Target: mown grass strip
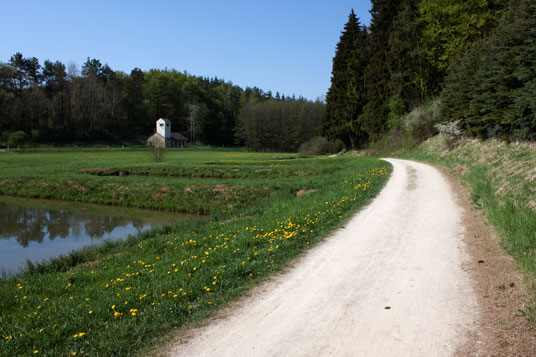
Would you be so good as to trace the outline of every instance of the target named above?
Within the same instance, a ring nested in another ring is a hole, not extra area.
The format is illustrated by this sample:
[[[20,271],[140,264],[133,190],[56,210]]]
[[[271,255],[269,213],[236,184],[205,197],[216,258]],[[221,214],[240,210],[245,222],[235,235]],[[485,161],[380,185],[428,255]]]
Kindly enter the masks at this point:
[[[171,226],[136,237],[127,242],[112,244],[100,251],[91,253],[95,261],[78,264],[71,268],[68,258],[63,258],[0,283],[0,355],[29,355],[36,351],[41,355],[55,356],[73,354],[128,355],[149,347],[156,339],[176,328],[182,328],[207,316],[243,294],[248,288],[277,272],[302,252],[319,241],[377,194],[389,176],[390,165],[375,158],[347,158],[290,160],[296,169],[311,164],[319,166],[326,165],[339,168],[329,174],[278,179],[279,192],[268,200],[249,202],[244,207],[205,221],[188,221],[181,225]],[[308,193],[297,196],[297,191],[305,189]],[[269,179],[263,183],[275,183]]]

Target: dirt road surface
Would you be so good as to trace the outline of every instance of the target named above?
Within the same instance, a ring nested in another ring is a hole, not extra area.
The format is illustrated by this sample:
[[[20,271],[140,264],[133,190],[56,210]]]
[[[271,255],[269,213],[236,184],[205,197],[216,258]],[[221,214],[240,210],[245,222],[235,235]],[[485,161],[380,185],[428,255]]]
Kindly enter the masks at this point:
[[[377,198],[321,244],[311,250],[290,269],[267,283],[225,316],[195,330],[187,343],[173,345],[168,354],[180,356],[445,356],[457,354],[457,350],[476,327],[480,312],[478,301],[470,276],[464,267],[468,257],[464,242],[463,210],[456,202],[456,198],[445,178],[434,167],[409,161],[389,159],[393,166],[392,177]]]

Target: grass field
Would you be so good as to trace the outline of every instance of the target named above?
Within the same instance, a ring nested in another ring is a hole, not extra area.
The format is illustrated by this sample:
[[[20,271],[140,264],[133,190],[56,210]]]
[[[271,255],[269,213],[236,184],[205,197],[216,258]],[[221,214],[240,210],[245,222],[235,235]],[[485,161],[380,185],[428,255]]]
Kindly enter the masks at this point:
[[[294,154],[258,154],[227,150],[177,150],[167,152],[163,163],[153,163],[146,149],[103,149],[99,150],[20,151],[0,154],[0,193],[6,194],[140,207],[210,215],[152,231],[128,240],[85,249],[34,267],[12,278],[0,282],[0,355],[122,355],[140,353],[177,328],[183,328],[210,315],[244,293],[253,285],[267,278],[284,267],[302,252],[319,241],[377,194],[389,176],[390,164],[371,158],[339,157],[298,157]]]

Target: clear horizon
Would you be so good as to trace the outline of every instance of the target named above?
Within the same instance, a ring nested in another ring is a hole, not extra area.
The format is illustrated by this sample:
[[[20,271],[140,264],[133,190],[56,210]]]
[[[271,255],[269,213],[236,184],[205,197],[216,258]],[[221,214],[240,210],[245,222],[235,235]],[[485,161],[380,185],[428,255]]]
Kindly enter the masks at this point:
[[[327,1],[273,1],[269,3],[260,3],[237,0],[224,3],[213,0],[205,1],[155,1],[150,4],[142,1],[83,1],[71,2],[62,0],[45,2],[32,1],[4,3],[4,18],[0,25],[0,31],[5,33],[0,50],[0,62],[7,62],[14,53],[20,52],[26,57],[37,57],[41,65],[47,60],[60,61],[67,65],[73,61],[80,68],[87,58],[96,58],[116,71],[128,73],[136,67],[146,71],[153,69],[174,69],[197,76],[220,78],[245,88],[254,87],[291,96],[301,96],[313,100],[326,94],[330,84],[332,61],[337,43],[352,7],[363,24],[368,25],[370,20],[370,0],[339,1],[335,4]]]

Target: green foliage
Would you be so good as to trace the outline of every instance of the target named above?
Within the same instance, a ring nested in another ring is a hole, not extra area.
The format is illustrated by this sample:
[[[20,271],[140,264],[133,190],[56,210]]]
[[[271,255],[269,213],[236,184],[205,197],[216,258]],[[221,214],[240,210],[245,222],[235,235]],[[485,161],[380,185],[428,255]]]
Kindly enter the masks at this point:
[[[438,133],[436,126],[441,120],[440,112],[441,102],[439,101],[428,101],[424,106],[414,109],[406,118],[406,125],[411,136],[415,144],[419,144]]]
[[[301,98],[296,100],[268,99],[261,100],[255,97],[250,97],[239,116],[239,126],[237,136],[242,143],[250,150],[259,151],[286,152],[296,152],[302,143],[319,134],[321,122],[324,112],[325,105],[319,101],[312,102]]]
[[[2,141],[7,144],[8,141],[10,136],[12,133],[11,131],[7,131],[7,130],[2,132]]]
[[[444,78],[456,58],[461,58],[450,71],[448,83],[441,96],[445,105],[443,120],[448,121],[456,120],[467,113],[479,114],[494,113],[484,120],[490,122],[484,132],[477,133],[479,126],[471,124],[471,120],[462,120],[461,125],[462,129],[473,130],[478,136],[501,135],[510,135],[513,130],[519,138],[529,138],[533,127],[515,118],[513,110],[506,114],[508,123],[515,122],[515,128],[498,121],[499,112],[490,106],[504,104],[504,93],[496,96],[476,87],[487,80],[487,72],[501,73],[502,64],[482,72],[481,78],[477,76],[478,61],[484,61],[477,43],[487,36],[496,25],[503,12],[507,0],[446,0],[400,0],[392,1],[372,0],[371,23],[359,45],[352,48],[351,38],[356,38],[359,26],[352,12],[341,38],[333,61],[332,84],[328,93],[324,133],[328,138],[340,138],[348,147],[353,143],[350,131],[359,127],[359,147],[378,142],[380,147],[387,143],[381,138],[385,135],[407,147],[421,142],[438,131],[433,127],[440,119],[419,109],[411,115],[407,128],[402,125],[403,114],[423,106],[426,100],[437,96],[441,90]],[[526,96],[520,96],[516,102],[517,110],[525,112],[529,117],[534,103],[532,92],[536,86],[525,86]],[[481,94],[482,107],[466,106],[467,98],[472,98],[475,89]],[[490,87],[490,89],[503,87],[512,83],[506,74]],[[351,77],[364,86],[358,90],[348,90]],[[530,26],[518,27],[510,31],[519,35],[530,31]],[[359,65],[351,68],[347,65],[353,55]],[[529,51],[525,50],[526,63],[532,63]],[[495,53],[487,57],[498,59],[499,55]],[[473,46],[468,56],[462,54]],[[524,73],[524,78],[530,77],[531,73]],[[344,103],[352,103],[354,110]],[[488,129],[493,122],[494,130]],[[362,56],[364,47],[367,55]],[[509,58],[516,58],[513,52]],[[525,49],[531,47],[524,43]]]
[[[8,139],[7,142],[8,145],[13,147],[17,146],[22,145],[28,142],[30,138],[25,132],[21,131],[17,131],[11,134],[10,134]]]
[[[332,154],[340,152],[343,148],[343,143],[340,141],[334,142],[329,142],[326,138],[319,136],[312,138],[301,145],[298,151],[303,154],[316,155]]]
[[[13,115],[13,110],[16,96],[15,94],[2,88],[1,83],[0,86],[0,130],[4,134],[9,127],[8,122],[2,122],[1,118],[11,118]],[[8,67],[0,63],[0,83],[2,82],[3,71],[2,69]],[[6,137],[3,141],[7,141]]]
[[[367,50],[368,62],[365,71],[365,76],[367,103],[364,108],[363,121],[363,128],[372,141],[378,141],[381,137],[388,129],[389,100],[393,97],[391,81],[391,70],[389,67],[389,43],[393,27],[393,23],[400,8],[400,1],[389,1],[373,0],[371,11],[371,22],[369,30],[370,34],[367,43]]]
[[[370,145],[369,152],[374,155],[386,155],[398,151],[403,151],[407,152],[415,149],[416,146],[438,133],[437,124],[441,122],[440,109],[440,100],[427,100],[423,106],[414,109],[406,115],[402,110],[401,98],[398,99],[392,99],[389,105],[390,109],[389,122],[389,131],[378,141]]]
[[[399,121],[399,119],[406,111],[405,106],[401,98],[391,98],[388,105],[389,110],[388,119],[388,127],[390,130],[394,128],[395,128]]]
[[[400,98],[405,106],[404,111],[412,109],[424,103],[424,98],[432,93],[432,85],[430,85],[430,69],[423,52],[421,41],[420,26],[417,20],[418,13],[417,10],[418,0],[401,0],[396,13],[392,21],[392,28],[389,34],[388,45],[387,63],[390,74],[390,79],[389,90],[390,94],[396,98]]]
[[[490,30],[494,28],[508,0],[421,0],[419,6],[419,21],[422,27],[422,43],[426,57],[435,70],[438,78],[435,83],[440,84],[447,73],[454,59],[470,47],[472,43],[482,39]]]
[[[461,119],[461,125],[464,130],[468,130],[465,119],[470,117],[470,108],[469,104],[476,90],[476,73],[482,62],[483,51],[481,45],[477,44],[464,56],[454,63],[445,81],[445,86],[441,93],[441,102],[443,103],[441,113],[443,121],[452,121]]]
[[[323,123],[322,133],[330,140],[340,140],[348,147],[360,147],[365,144],[367,138],[362,126],[362,120],[363,108],[366,102],[366,96],[364,82],[364,73],[367,63],[366,43],[367,35],[366,28],[360,25],[358,18],[352,10],[340,38],[333,61],[331,85],[326,98],[326,112]]]
[[[536,4],[529,0],[517,0],[512,2],[504,17],[487,41],[473,48],[454,65],[446,81],[442,97],[444,112],[444,120],[452,120],[461,119],[461,125],[466,130],[468,135],[483,138],[497,137],[508,140],[532,140],[536,138],[536,72],[533,67],[536,62]]]
[[[155,163],[160,163],[164,160],[166,148],[165,147],[161,147],[155,146],[150,149],[152,159],[153,159]]]
[[[31,133],[31,137],[32,141],[36,141],[36,140],[39,136],[39,131],[37,129],[33,129],[29,132]]]

